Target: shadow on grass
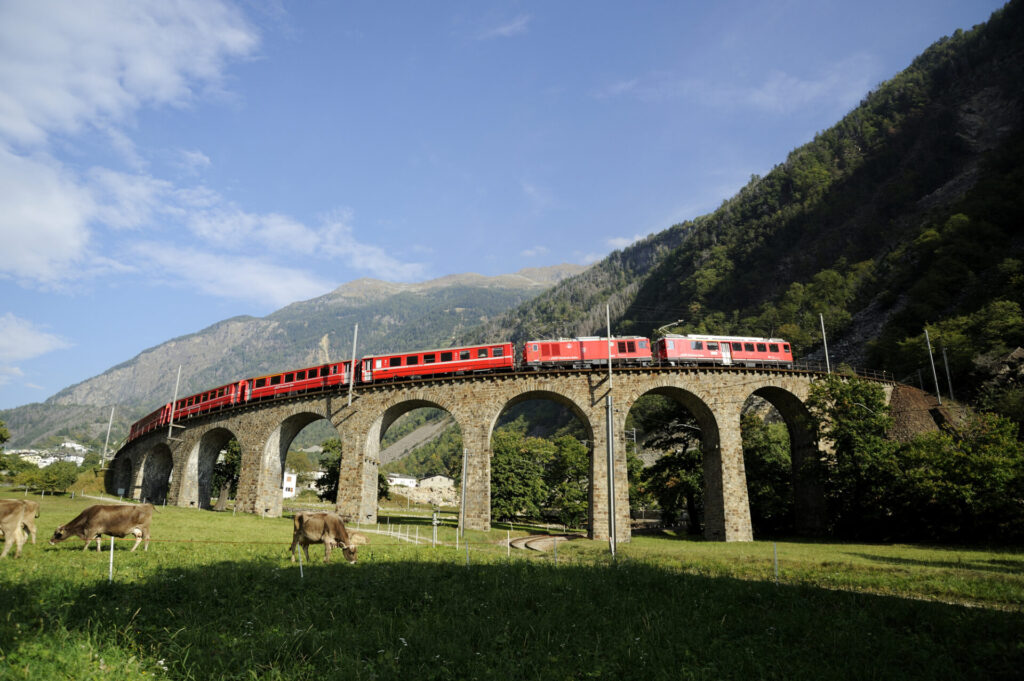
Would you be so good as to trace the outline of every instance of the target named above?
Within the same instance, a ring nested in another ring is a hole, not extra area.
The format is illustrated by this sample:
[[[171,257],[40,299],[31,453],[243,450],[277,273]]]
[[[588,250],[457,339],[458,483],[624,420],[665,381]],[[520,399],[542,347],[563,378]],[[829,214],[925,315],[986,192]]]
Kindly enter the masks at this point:
[[[999,573],[1021,574],[1024,570],[1024,557],[1020,560],[994,559],[982,559],[974,558],[950,560],[932,560],[878,555],[863,553],[851,553],[854,555],[872,561],[893,565],[900,565],[949,569],[958,569]]]
[[[135,582],[70,584],[68,578],[43,572],[4,587],[5,618],[0,619],[0,663],[7,665],[8,678],[93,677],[120,655],[125,677],[156,671],[174,679],[250,678],[571,679],[579,678],[852,679],[1016,678],[1024,657],[1020,643],[1024,615],[890,598],[681,574],[646,564],[559,565],[512,561],[468,566],[435,560],[316,565],[296,566],[271,557],[218,562],[199,567],[165,567],[152,555],[123,568],[138,570]]]

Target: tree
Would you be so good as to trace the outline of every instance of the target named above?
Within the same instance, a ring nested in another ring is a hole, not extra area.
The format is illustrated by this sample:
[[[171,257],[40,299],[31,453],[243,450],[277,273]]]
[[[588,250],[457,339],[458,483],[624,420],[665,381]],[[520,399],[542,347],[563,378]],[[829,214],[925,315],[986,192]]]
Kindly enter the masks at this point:
[[[520,433],[508,430],[497,430],[492,437],[492,460],[491,501],[492,513],[497,520],[508,520],[523,516],[536,518],[541,516],[541,509],[547,495],[544,474],[545,465],[554,455],[554,446],[545,440],[538,438],[524,438]]]
[[[703,456],[696,434],[698,430],[685,420],[675,418],[645,440],[645,446],[667,452],[643,473],[643,490],[650,493],[658,501],[664,522],[671,524],[679,520],[685,508],[688,533],[695,534],[700,532],[703,514]]]
[[[790,528],[792,521],[792,471],[788,433],[783,423],[768,424],[751,412],[743,416],[741,421],[744,462],[752,524],[755,535],[779,533]]]
[[[1024,445],[1016,438],[1017,426],[1010,419],[990,413],[972,414],[959,428],[947,426],[940,432],[922,435],[901,448],[899,452],[901,475],[895,486],[895,495],[899,501],[895,528],[909,539],[949,539],[1019,541],[1024,535]]]
[[[586,519],[588,512],[589,480],[590,457],[587,447],[573,436],[565,435],[554,440],[555,453],[543,475],[548,492],[547,506],[557,514],[560,522],[567,527],[580,527]]]
[[[10,438],[10,434],[3,421],[0,419],[0,445],[2,445]]]
[[[891,514],[890,482],[898,476],[896,452],[897,445],[885,437],[892,423],[882,387],[856,377],[832,374],[811,384],[807,406],[822,438],[832,448],[821,462],[818,473],[823,483],[831,528],[839,534],[850,537],[879,536]]]
[[[335,502],[337,501],[340,473],[340,466],[342,451],[342,442],[337,438],[331,438],[321,443],[322,451],[320,460],[324,473],[315,483],[318,496],[321,500]]]
[[[214,510],[225,510],[228,498],[236,495],[241,465],[241,447],[235,438],[231,438],[226,445],[223,454],[214,465],[213,480],[213,488],[219,490],[217,504]]]

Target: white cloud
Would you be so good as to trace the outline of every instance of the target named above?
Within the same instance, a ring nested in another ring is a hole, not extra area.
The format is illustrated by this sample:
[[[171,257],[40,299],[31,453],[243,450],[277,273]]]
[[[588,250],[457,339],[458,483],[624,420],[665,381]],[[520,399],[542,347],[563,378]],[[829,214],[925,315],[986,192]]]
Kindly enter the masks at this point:
[[[198,150],[179,150],[178,153],[177,165],[189,174],[193,175],[197,174],[203,169],[210,167],[212,164],[210,158]]]
[[[132,245],[132,254],[153,277],[164,283],[215,297],[248,301],[275,308],[300,300],[315,297],[328,291],[336,284],[311,275],[307,269],[283,267],[259,258],[208,253],[191,248],[179,248],[162,243],[145,242]]]
[[[672,72],[656,71],[641,77],[616,81],[600,89],[594,96],[600,99],[612,99],[620,97],[632,97],[641,101],[657,103],[683,99],[717,107],[730,108],[741,106],[779,114],[787,114],[814,105],[823,105],[845,110],[855,105],[871,87],[876,69],[875,59],[864,55],[856,55],[824,67],[817,73],[805,78],[775,69],[767,74],[761,83],[745,87],[681,77]]]
[[[43,145],[52,133],[73,134],[85,127],[122,121],[144,105],[181,105],[191,100],[197,87],[218,89],[225,60],[250,55],[259,43],[257,34],[234,6],[211,0],[179,0],[171,4],[160,0],[93,0],[84,3],[71,0],[33,0],[32,2],[0,2],[0,137],[20,145]]]
[[[525,33],[528,29],[531,19],[531,15],[521,15],[513,19],[498,26],[483,31],[477,36],[479,40],[485,40],[510,37]]]
[[[95,203],[89,191],[81,186],[53,160],[46,157],[24,157],[11,154],[0,145],[0,238],[5,253],[0,260],[0,276],[9,276],[21,281],[33,281],[49,285],[68,279],[85,257],[92,236],[88,224],[95,211]]]
[[[622,249],[644,238],[647,235],[641,234],[636,234],[631,237],[615,237],[607,239],[606,242],[613,250],[617,250]]]
[[[549,249],[543,246],[537,246],[532,248],[521,251],[520,254],[525,257],[537,257],[545,255],[549,252]]]
[[[40,356],[55,350],[71,347],[71,343],[60,337],[41,330],[31,322],[20,318],[10,313],[0,314],[0,363],[18,362]],[[9,375],[20,376],[22,372],[17,367],[5,366],[5,370]]]

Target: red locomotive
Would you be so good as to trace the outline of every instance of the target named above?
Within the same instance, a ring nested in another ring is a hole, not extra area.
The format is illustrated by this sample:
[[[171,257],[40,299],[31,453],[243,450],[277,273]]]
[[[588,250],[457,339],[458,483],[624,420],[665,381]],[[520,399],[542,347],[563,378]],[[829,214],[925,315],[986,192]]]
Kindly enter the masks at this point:
[[[672,366],[710,364],[752,367],[759,366],[773,366],[792,369],[793,359],[790,344],[782,339],[707,335],[679,335],[671,334],[657,340],[655,347],[655,353],[659,363]]]
[[[583,368],[607,365],[610,355],[613,366],[638,365],[647,366],[652,363],[651,345],[649,339],[641,337],[606,338],[592,337],[583,338],[527,341],[524,346],[522,363],[525,368],[536,369],[562,367]]]
[[[793,359],[789,343],[780,339],[705,335],[668,335],[652,343],[648,338],[635,336],[606,338],[596,337],[526,341],[518,365],[512,343],[490,344],[386,355],[363,356],[353,366],[351,361],[332,363],[245,379],[180,399],[165,405],[131,425],[128,442],[169,423],[175,422],[215,410],[244,403],[345,386],[351,382],[361,385],[406,379],[527,369],[600,368],[607,365],[610,357],[613,366],[686,365],[713,364],[731,366],[760,366],[792,368]]]

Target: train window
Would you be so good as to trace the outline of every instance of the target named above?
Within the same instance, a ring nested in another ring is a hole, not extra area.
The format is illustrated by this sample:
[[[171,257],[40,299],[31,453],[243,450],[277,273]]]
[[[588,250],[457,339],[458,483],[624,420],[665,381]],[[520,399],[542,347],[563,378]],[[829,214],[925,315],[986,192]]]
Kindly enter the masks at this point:
[[[440,355],[440,362],[448,362],[452,361],[453,357],[453,352],[442,352]]]
[[[306,376],[306,372],[304,371],[300,371],[296,373],[296,380],[305,380]]]
[[[487,358],[488,356],[488,352],[487,348],[481,348],[477,350],[477,357],[480,358]]]
[[[790,348],[789,344],[783,344],[783,349],[786,354],[790,353]]]
[[[694,350],[703,350],[703,342],[701,341],[691,341],[691,349]]]
[[[406,365],[417,365],[419,362],[419,357],[417,356],[409,356],[407,357],[406,358]]]
[[[769,351],[772,353],[778,353],[779,351],[779,346],[776,344],[769,344]]]
[[[221,397],[224,396],[225,392],[225,390],[226,389],[222,388],[217,391],[217,397]]]
[[[282,377],[281,375],[278,375],[270,377],[270,385],[278,385],[281,383]]]
[[[647,347],[647,341],[639,341],[639,343],[638,345],[640,349],[643,349]]]
[[[436,356],[433,354],[427,354],[423,356],[424,365],[425,364],[434,363],[436,360]]]
[[[718,351],[719,347],[719,346],[718,342],[710,342],[710,340],[707,344],[707,349],[710,351],[714,352]]]
[[[626,346],[626,342],[622,341],[618,341],[617,344],[618,352],[622,354],[626,353],[627,351]]]
[[[538,344],[532,344],[532,350],[533,352],[537,352],[539,349],[539,348]]]
[[[460,351],[459,356],[460,360],[467,360],[471,359],[471,352],[467,350],[462,350],[464,351]]]
[[[747,352],[754,352],[755,348],[753,343],[745,343],[744,346],[744,350]]]
[[[636,351],[636,345],[635,341],[629,341],[627,344],[627,348],[629,353],[635,353]]]
[[[376,359],[375,362],[375,368],[379,369],[382,368],[382,360],[380,359]]]
[[[763,353],[767,351],[766,344],[762,343],[757,343],[756,345],[757,351]]]
[[[390,357],[389,360],[389,367],[397,367],[401,366],[402,362],[401,361],[401,357]]]
[[[732,350],[735,351],[742,351],[742,344],[738,342],[734,342],[730,345],[732,345]]]
[[[495,347],[494,349],[493,347],[493,352],[492,356],[495,357],[502,357],[503,355],[503,348],[501,347]],[[536,346],[534,346],[534,349],[536,349]]]
[[[264,387],[266,384],[266,378],[260,378],[255,380],[255,387],[257,388]]]
[[[313,378],[317,378],[319,376],[320,368],[314,368],[309,370],[308,374],[308,378],[313,379]]]
[[[670,350],[674,349],[674,341],[672,340],[667,340],[666,343],[666,348]]]

